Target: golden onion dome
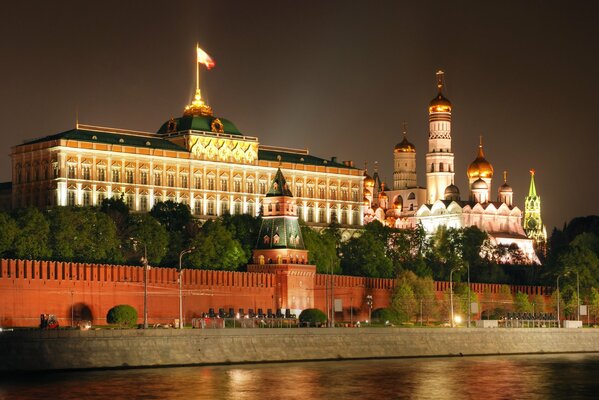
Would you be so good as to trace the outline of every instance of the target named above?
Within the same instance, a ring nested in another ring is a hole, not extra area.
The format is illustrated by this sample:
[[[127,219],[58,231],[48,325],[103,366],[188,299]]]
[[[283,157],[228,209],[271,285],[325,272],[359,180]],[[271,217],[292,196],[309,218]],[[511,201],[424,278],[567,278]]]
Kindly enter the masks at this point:
[[[452,108],[451,102],[442,94],[444,84],[443,80],[444,74],[443,70],[436,73],[437,78],[437,82],[438,92],[437,96],[430,101],[429,106],[429,113],[438,112],[450,113]]]
[[[416,151],[415,146],[407,140],[407,138],[405,134],[403,140],[399,143],[395,145],[394,150],[396,152],[404,152],[415,153]]]
[[[486,160],[484,155],[482,143],[479,146],[478,154],[475,160],[470,164],[468,168],[467,173],[468,178],[472,179],[477,178],[492,178],[494,170],[491,164]]]
[[[447,113],[451,112],[452,106],[450,102],[440,91],[437,96],[429,102],[429,113],[438,112],[443,112]]]
[[[364,175],[365,177],[364,182],[364,186],[366,187],[370,187],[370,188],[374,187],[375,182],[374,179],[365,172]]]
[[[371,196],[372,194],[370,190],[366,188],[363,191],[363,193],[365,197],[367,196]]]
[[[368,207],[370,206],[370,202],[368,198],[364,197],[363,200],[363,204]]]

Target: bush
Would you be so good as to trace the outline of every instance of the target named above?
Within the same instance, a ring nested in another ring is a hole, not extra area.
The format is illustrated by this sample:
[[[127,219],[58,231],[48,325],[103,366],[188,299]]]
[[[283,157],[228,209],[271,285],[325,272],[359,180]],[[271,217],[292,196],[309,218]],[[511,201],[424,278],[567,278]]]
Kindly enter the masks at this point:
[[[310,325],[317,326],[322,324],[327,321],[327,317],[324,312],[318,309],[305,309],[299,314],[299,319],[301,323],[309,323]]]
[[[390,308],[378,308],[372,312],[372,317],[373,321],[377,320],[381,323],[388,321],[392,323],[399,323],[400,318],[399,317],[398,312]]]
[[[107,314],[107,323],[110,324],[118,325],[122,327],[132,327],[137,324],[138,314],[135,308],[129,305],[117,305],[109,310]]]

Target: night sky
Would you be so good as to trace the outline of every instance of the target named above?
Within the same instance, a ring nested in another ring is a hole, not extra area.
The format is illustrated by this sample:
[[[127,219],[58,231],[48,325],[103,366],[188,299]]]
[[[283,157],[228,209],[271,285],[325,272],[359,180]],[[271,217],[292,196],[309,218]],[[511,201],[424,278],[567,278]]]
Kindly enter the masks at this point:
[[[392,185],[392,147],[402,139],[402,120],[408,123],[408,137],[417,147],[419,185],[425,185],[424,162],[428,134],[427,105],[436,93],[435,72],[439,69],[446,71],[446,95],[453,103],[452,145],[455,155],[456,182],[465,198],[468,194],[466,168],[476,155],[479,135],[483,135],[487,159],[494,165],[493,198],[501,181],[502,170],[507,169],[517,205],[523,209],[529,182],[529,169],[536,169],[537,190],[542,200],[542,215],[549,232],[574,217],[599,213],[598,148],[599,77],[598,30],[599,1],[428,2],[349,2],[299,1],[129,2],[35,1],[3,4],[0,28],[0,66],[1,88],[0,181],[10,180],[10,148],[23,141],[73,128],[77,109],[81,123],[155,132],[166,119],[181,115],[195,88],[195,42],[216,60],[216,69],[202,73],[202,93],[218,115],[232,120],[244,134],[258,137],[263,144],[309,149],[314,155],[355,161],[358,166],[379,161],[379,171],[385,181]]]

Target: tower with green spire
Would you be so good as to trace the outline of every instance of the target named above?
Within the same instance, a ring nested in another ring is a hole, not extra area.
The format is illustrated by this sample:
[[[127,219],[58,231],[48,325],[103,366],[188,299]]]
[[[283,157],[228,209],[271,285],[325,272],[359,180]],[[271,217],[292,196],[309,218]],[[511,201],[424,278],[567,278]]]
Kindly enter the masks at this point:
[[[525,200],[525,206],[523,226],[526,233],[529,238],[533,239],[537,247],[543,247],[547,239],[546,229],[542,222],[541,213],[541,201],[540,196],[537,195],[534,178],[535,174],[535,170],[530,170],[531,176],[531,181],[528,195]]]
[[[308,252],[304,244],[297,214],[297,205],[280,168],[279,167],[262,202],[262,222],[256,245],[253,251],[252,264],[248,265],[248,272],[255,272],[270,273],[277,275],[277,283],[273,300],[276,309],[289,309],[296,313],[304,309],[314,307],[314,276],[316,272],[316,266],[308,264]]]

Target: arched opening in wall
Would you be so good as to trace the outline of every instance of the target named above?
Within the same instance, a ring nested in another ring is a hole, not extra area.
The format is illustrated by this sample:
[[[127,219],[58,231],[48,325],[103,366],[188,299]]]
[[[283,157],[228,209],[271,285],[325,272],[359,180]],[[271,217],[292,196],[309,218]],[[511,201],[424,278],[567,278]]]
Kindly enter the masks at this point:
[[[93,314],[91,308],[85,303],[75,303],[69,309],[67,318],[72,318],[72,326],[77,326],[81,323],[88,321],[93,324],[94,323]]]

